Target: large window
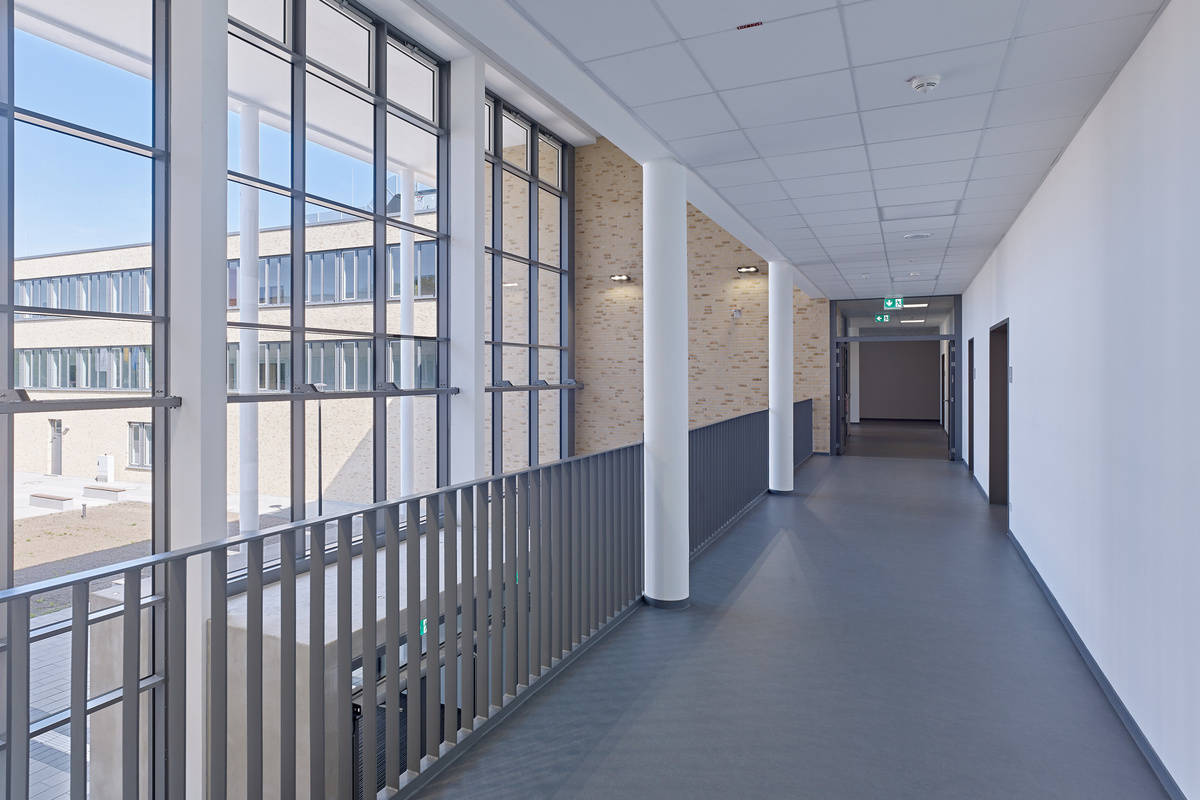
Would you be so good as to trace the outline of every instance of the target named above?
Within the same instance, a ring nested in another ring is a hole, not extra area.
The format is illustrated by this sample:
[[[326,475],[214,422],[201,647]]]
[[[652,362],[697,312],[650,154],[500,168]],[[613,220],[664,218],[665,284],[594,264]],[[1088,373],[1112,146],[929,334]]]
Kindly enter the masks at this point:
[[[336,0],[240,0],[230,3],[228,130],[229,169],[228,270],[229,505],[244,532],[284,518],[297,519],[436,487],[446,475],[437,432],[449,396],[442,364],[447,330],[436,289],[445,276],[445,213],[441,199],[444,172],[443,64],[384,23]],[[307,50],[290,38],[293,30],[306,30]],[[245,272],[244,264],[258,264],[257,275]]]
[[[130,467],[141,469],[150,469],[153,463],[152,448],[153,427],[150,423],[142,422],[129,422],[129,440],[128,463]]]
[[[485,214],[488,290],[485,354],[492,401],[489,432],[492,471],[506,472],[568,456],[565,432],[569,430],[570,391],[573,387],[569,311],[571,271],[568,257],[571,148],[498,98],[489,96],[486,102],[485,171],[488,193]]]

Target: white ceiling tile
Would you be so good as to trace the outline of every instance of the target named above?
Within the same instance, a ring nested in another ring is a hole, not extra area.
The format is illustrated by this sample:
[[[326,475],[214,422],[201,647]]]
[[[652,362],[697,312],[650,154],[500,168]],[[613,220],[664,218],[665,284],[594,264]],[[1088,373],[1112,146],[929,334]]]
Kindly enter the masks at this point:
[[[921,104],[961,96],[993,91],[997,86],[1008,42],[998,42],[986,45],[924,55],[914,58],[855,68],[853,74],[861,109],[870,109],[912,103]],[[918,94],[909,86],[908,79],[920,75],[939,75],[941,79],[937,87],[927,94]]]
[[[802,213],[810,213],[874,207],[877,205],[874,192],[857,192],[851,193],[798,199],[793,201],[797,209]]]
[[[964,197],[969,198],[1009,195],[1023,195],[1027,198],[1040,183],[1043,176],[1039,174],[1017,175],[983,179],[974,179],[970,181]]]
[[[1060,152],[1057,148],[1029,152],[977,158],[971,170],[971,178],[992,178],[1028,174],[1044,175]]]
[[[790,200],[777,200],[742,204],[738,206],[738,210],[747,218],[752,220],[793,215],[797,212]]]
[[[1028,3],[1020,21],[1018,33],[1025,34],[1054,29],[1081,25],[1101,20],[1115,18],[1133,14],[1155,12],[1163,0],[1054,0],[1054,2],[1038,2]]]
[[[1070,116],[1000,127],[989,127],[984,133],[979,152],[979,156],[991,156],[1046,149],[1060,149],[1067,144],[1082,124],[1082,116]]]
[[[856,107],[849,69],[837,72],[756,85],[722,92],[720,94],[742,127],[753,127],[854,112]]]
[[[848,65],[838,11],[832,9],[776,21],[751,29],[727,31],[688,40],[687,47],[718,90],[722,90],[842,69]]]
[[[869,233],[878,232],[880,224],[872,222],[870,223],[858,223],[838,225],[830,225],[814,226],[813,231],[818,238]]]
[[[991,94],[979,94],[970,96],[923,103],[911,103],[906,105],[863,112],[861,117],[868,142],[879,142],[922,137],[982,129],[985,125]]]
[[[875,207],[867,208],[825,212],[815,212],[804,215],[810,227],[832,225],[838,225],[855,223],[874,222],[878,220],[878,213]]]
[[[683,161],[694,167],[750,159],[756,157],[756,151],[741,131],[727,131],[718,133],[672,141],[671,145]]]
[[[801,178],[866,170],[868,166],[865,149],[861,146],[815,152],[771,157],[767,161],[780,179]]]
[[[784,199],[788,196],[779,182],[772,182],[742,186],[736,186],[724,188],[720,192],[723,197],[732,204]]]
[[[972,170],[972,159],[960,159],[958,160],[913,166],[878,169],[874,170],[874,182],[877,190],[902,188],[932,184],[966,181]]]
[[[575,58],[584,61],[673,41],[675,34],[653,5],[642,0],[608,0],[604,3],[568,3],[561,0],[516,0],[528,15],[562,44]]]
[[[1049,77],[1064,79],[1117,71],[1144,36],[1149,26],[1151,14],[1142,14],[1023,37],[1013,41],[1000,84],[1001,89],[1046,82]]]
[[[845,26],[853,63],[859,65],[911,57],[916,55],[965,47],[1008,39],[1012,33],[1021,0],[991,0],[987,2],[956,0],[870,0],[844,7]]]
[[[996,92],[988,126],[1008,125],[1067,116],[1083,115],[1093,107],[1111,80],[1112,75],[1096,75]]]
[[[588,67],[617,97],[630,106],[639,106],[709,92],[712,88],[679,43],[665,45],[590,62]],[[646,80],[649,75],[654,76],[653,80]]]
[[[907,205],[911,204],[958,200],[963,196],[964,182],[957,183],[946,183],[896,189],[881,189],[876,192],[879,206]]]
[[[775,233],[780,232],[802,234],[810,238],[813,236],[807,229],[807,224],[800,213],[794,211],[792,215],[787,215],[761,220],[757,225],[761,230]]]
[[[761,156],[767,156],[806,152],[859,145],[863,143],[859,119],[856,113],[750,129],[745,133]]]
[[[715,188],[719,188],[772,181],[775,179],[765,161],[757,159],[699,168],[696,172]]]
[[[715,94],[711,93],[642,107],[636,110],[639,116],[665,139],[671,140],[733,130],[738,127]]]
[[[1019,211],[1024,208],[1029,198],[1028,193],[1018,195],[993,195],[964,199],[960,205],[959,210],[962,214],[991,211],[1002,211],[1006,210]]]
[[[815,177],[789,180],[782,182],[783,189],[792,197],[797,198],[856,192],[872,191],[871,173],[864,171],[858,172],[835,174]]]
[[[887,233],[895,232],[900,233],[925,230],[930,231],[954,228],[957,217],[950,215],[931,217],[909,218],[902,220],[889,220],[881,223],[882,229]]]
[[[687,38],[727,30],[734,30],[740,25],[756,22],[769,22],[786,17],[837,6],[836,0],[742,0],[736,3],[712,2],[698,3],[693,0],[658,0],[658,6],[681,36]]]
[[[881,217],[885,220],[910,219],[923,217],[949,215],[955,213],[957,201],[940,202],[890,206],[881,209]]]
[[[829,256],[837,264],[848,267],[852,265],[873,264],[886,259],[886,252],[882,246],[860,245],[855,246],[836,246],[826,247]]]
[[[866,234],[857,234],[845,236],[825,236],[820,239],[821,244],[834,247],[852,245],[881,245],[883,242],[882,236],[878,233],[868,233]]]
[[[955,160],[974,157],[980,136],[979,131],[972,131],[900,141],[871,144],[867,145],[872,167],[876,169]]]

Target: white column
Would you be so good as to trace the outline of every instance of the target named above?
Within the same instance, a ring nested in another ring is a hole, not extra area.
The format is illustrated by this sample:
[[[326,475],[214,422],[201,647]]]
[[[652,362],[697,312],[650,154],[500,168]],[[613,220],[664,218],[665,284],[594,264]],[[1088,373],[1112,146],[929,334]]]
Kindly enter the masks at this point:
[[[239,233],[238,317],[241,322],[256,324],[258,320],[260,231],[258,190],[244,185],[239,191],[240,218]],[[239,530],[243,533],[259,529],[259,495],[258,404],[245,402],[238,408],[239,442]],[[256,176],[259,171],[259,109],[246,103],[239,113],[239,143],[241,172]],[[259,333],[253,329],[238,329],[239,350],[237,388],[240,394],[256,394],[259,386],[258,369]]]
[[[483,221],[484,185],[483,153],[484,149],[484,89],[483,60],[472,56],[452,61],[450,76],[450,194],[454,199],[449,211],[453,235],[450,240],[450,262],[454,265],[450,277],[451,328],[450,333],[450,383],[461,391],[450,398],[450,455],[451,483],[465,482],[490,473],[485,458],[484,423],[488,402],[483,365],[484,347],[484,234]]]
[[[686,232],[686,172],[678,162],[666,158],[643,164],[644,432],[645,518],[645,597],[653,605],[673,606],[685,604],[689,596],[688,427],[688,292]]]
[[[793,345],[793,266],[783,261],[771,261],[768,265],[768,304],[769,326],[768,332],[769,490],[773,492],[790,492],[793,488],[794,459],[793,452],[793,382],[794,378]]]
[[[399,271],[399,333],[412,335],[414,330],[414,233],[403,228],[400,234],[399,263],[393,267]],[[413,492],[414,476],[414,399],[406,396],[398,399],[399,407],[400,441],[388,445],[399,448],[399,494],[402,498]],[[414,220],[415,182],[412,169],[406,166],[399,171],[400,220],[411,224]],[[414,343],[410,340],[400,343],[400,375],[397,382],[402,388],[414,388]]]
[[[170,41],[170,159],[169,220],[170,392],[182,398],[182,405],[169,414],[170,453],[167,510],[171,546],[175,549],[224,537],[226,528],[226,285],[227,25],[225,2],[172,3]],[[205,561],[193,558],[188,571],[186,698],[187,799],[206,797],[205,745],[208,582]]]

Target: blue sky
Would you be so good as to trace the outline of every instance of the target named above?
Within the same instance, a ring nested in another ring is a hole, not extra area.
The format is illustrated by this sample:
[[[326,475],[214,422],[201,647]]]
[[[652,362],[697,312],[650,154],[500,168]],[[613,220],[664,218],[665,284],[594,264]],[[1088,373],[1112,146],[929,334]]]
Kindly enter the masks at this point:
[[[152,205],[151,161],[143,157],[23,123],[17,123],[15,145],[15,257],[146,243],[151,239]],[[152,88],[150,80],[18,30],[14,42],[16,104],[23,108],[149,145],[152,137]],[[364,208],[371,200],[371,165],[312,143],[307,148],[309,191]],[[286,132],[263,124],[261,131],[260,177],[282,184],[290,182],[290,135]],[[287,205],[274,198],[263,198],[260,218],[264,228],[287,223]],[[230,113],[228,126],[231,143],[238,142],[238,116]],[[229,230],[237,230],[238,213],[236,203],[229,203]],[[236,147],[231,147],[230,168],[238,168]]]

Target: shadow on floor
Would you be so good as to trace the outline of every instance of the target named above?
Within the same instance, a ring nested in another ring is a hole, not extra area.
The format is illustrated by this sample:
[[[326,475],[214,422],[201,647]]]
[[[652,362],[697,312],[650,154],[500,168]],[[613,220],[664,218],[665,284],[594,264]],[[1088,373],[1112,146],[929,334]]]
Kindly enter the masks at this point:
[[[1003,514],[983,502],[960,464],[916,460],[902,472],[883,460],[817,457],[798,470],[795,496],[769,496],[692,565],[692,606],[671,612],[643,607],[430,785],[425,798],[707,798],[764,797],[833,798],[1150,798],[1166,796],[1004,534]]]

